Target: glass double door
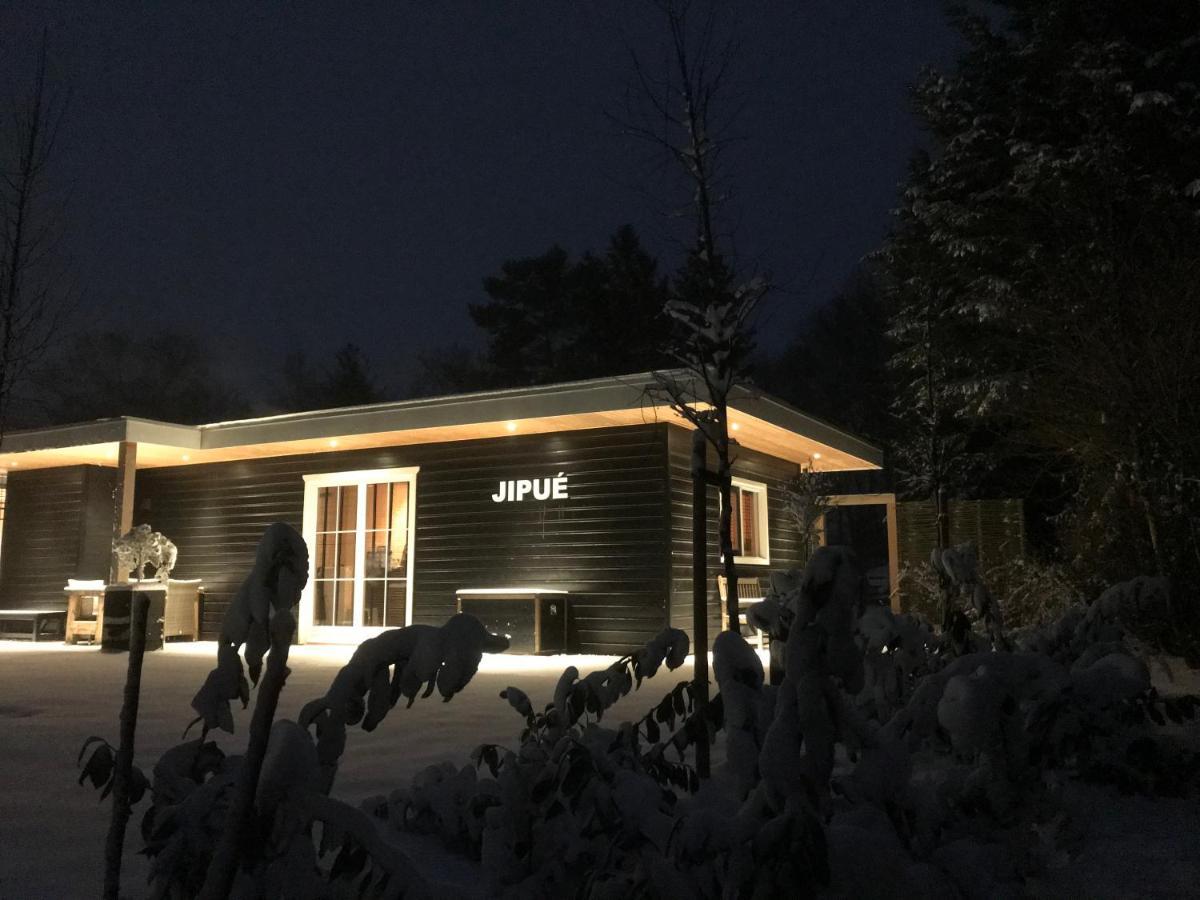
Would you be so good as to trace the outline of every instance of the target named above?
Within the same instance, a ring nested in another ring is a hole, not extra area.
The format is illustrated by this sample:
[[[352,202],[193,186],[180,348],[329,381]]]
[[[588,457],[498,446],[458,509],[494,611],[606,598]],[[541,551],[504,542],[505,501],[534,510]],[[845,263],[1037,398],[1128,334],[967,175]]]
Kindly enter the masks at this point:
[[[311,585],[311,637],[318,640],[354,639],[353,630],[404,626],[409,620],[411,604],[411,537],[414,483],[410,478],[364,479],[353,482],[309,485],[315,496],[308,498],[313,519],[308,537],[313,558]]]

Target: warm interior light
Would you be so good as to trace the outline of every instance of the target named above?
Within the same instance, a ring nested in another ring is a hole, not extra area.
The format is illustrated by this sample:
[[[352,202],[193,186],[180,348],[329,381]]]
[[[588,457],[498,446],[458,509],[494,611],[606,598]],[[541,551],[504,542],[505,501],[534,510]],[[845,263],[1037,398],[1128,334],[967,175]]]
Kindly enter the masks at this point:
[[[181,458],[183,460],[182,461],[186,462],[190,460],[190,455],[188,454],[183,454]]]
[[[19,462],[15,460],[9,462],[10,467],[15,467],[19,465]]]
[[[507,431],[511,433],[517,431],[517,423],[514,421],[510,421],[506,423],[506,427]]]
[[[332,448],[336,448],[338,445],[338,441],[335,439],[328,441],[328,446]]]
[[[820,459],[822,455],[820,452],[815,452],[811,455],[813,459],[816,460]]]
[[[740,424],[734,421],[731,425],[731,430],[736,432],[736,431],[740,430]]]

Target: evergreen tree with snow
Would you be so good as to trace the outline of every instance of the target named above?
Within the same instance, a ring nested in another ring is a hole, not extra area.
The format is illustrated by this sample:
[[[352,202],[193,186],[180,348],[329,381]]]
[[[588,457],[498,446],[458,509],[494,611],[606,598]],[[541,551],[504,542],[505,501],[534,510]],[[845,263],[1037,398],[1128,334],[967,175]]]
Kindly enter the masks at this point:
[[[915,92],[917,110],[935,143],[932,154],[916,158],[902,196],[897,224],[881,256],[892,290],[891,336],[895,340],[896,412],[903,432],[896,454],[908,487],[917,496],[1030,490],[1029,473],[1053,470],[1072,499],[1060,521],[1067,550],[1110,567],[1097,573],[1101,580],[1142,570],[1177,575],[1200,570],[1196,472],[1200,470],[1200,366],[1193,350],[1200,335],[1200,227],[1200,6],[1183,2],[1131,4],[1110,0],[1003,0],[986,17],[953,10],[968,47],[952,72],[926,72]]]

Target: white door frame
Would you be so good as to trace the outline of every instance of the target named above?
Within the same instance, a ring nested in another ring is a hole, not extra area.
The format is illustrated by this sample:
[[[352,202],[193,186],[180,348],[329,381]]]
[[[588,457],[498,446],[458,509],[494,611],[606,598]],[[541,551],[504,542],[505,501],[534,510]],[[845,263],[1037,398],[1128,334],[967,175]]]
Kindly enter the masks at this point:
[[[318,488],[334,486],[358,486],[353,611],[353,622],[362,622],[364,598],[366,490],[367,484],[403,482],[408,485],[406,590],[405,609],[405,626],[413,623],[413,588],[417,475],[419,467],[382,469],[304,475],[305,488],[302,533],[309,550],[309,578],[301,597],[299,619],[299,642],[344,643],[357,643],[386,631],[386,627],[346,626],[318,626],[313,623],[317,510]]]

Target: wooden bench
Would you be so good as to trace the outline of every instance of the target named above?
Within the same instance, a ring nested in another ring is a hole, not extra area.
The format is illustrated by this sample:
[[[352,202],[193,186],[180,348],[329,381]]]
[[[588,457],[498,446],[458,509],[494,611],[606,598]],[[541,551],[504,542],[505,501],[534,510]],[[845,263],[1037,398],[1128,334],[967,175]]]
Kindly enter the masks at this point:
[[[757,577],[742,577],[738,576],[737,592],[739,613],[739,630],[748,627],[744,608],[762,601],[765,595],[761,580]],[[718,593],[720,602],[722,629],[728,629],[728,620],[726,604],[727,596],[727,578],[720,574],[717,578]],[[767,649],[767,635],[756,629],[750,629],[755,633],[752,642],[757,644],[758,649]]]
[[[28,639],[36,642],[46,635],[46,623],[57,623],[50,635],[54,640],[61,640],[64,634],[66,614],[66,610],[22,609],[0,609],[0,621],[11,621],[28,622],[32,625],[30,633],[2,631],[0,635],[5,638]]]

